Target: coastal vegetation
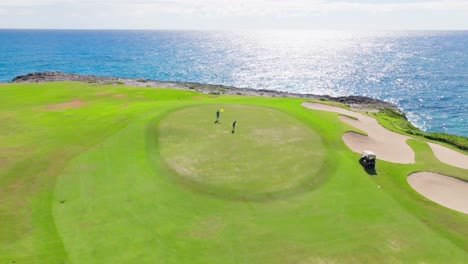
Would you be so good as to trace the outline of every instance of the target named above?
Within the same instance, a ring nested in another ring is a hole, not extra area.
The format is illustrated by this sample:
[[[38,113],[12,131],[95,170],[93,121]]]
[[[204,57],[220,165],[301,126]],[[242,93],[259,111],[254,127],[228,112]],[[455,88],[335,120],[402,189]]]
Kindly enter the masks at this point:
[[[382,108],[378,113],[374,114],[380,124],[390,130],[409,135],[438,142],[446,143],[449,146],[454,147],[460,150],[465,151],[464,153],[468,153],[468,137],[437,132],[426,132],[422,131],[413,125],[408,121],[403,113],[398,112],[393,109],[387,108]]]
[[[343,143],[342,134],[355,128],[339,120],[337,113],[317,111],[300,106],[305,101],[315,101],[309,98],[270,97],[200,93],[193,89],[175,89],[76,82],[47,82],[1,84],[0,92],[0,263],[220,263],[417,263],[464,263],[468,257],[468,215],[441,206],[423,197],[408,185],[406,177],[415,171],[433,171],[467,180],[467,170],[447,165],[436,158],[427,143],[419,137],[407,141],[415,153],[415,164],[399,164],[378,160],[375,173],[369,175],[358,162],[359,154],[353,152]],[[380,123],[402,133],[415,130],[395,112],[384,110],[375,115]],[[215,124],[215,112],[221,108],[220,124]],[[238,122],[233,134],[232,121]]]

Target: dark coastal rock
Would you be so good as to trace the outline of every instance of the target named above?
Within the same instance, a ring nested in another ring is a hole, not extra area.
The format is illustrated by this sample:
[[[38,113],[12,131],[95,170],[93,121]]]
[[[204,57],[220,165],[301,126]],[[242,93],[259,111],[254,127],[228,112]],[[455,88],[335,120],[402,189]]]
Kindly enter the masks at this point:
[[[395,111],[400,112],[398,108],[393,104],[376,99],[362,96],[352,96],[336,97],[308,94],[301,94],[261,89],[240,88],[229,86],[209,84],[204,84],[192,82],[182,82],[162,81],[138,78],[118,78],[114,77],[76,74],[57,71],[48,71],[46,72],[36,72],[16,77],[11,81],[15,83],[26,82],[39,82],[62,81],[76,81],[100,84],[122,84],[131,86],[146,87],[164,87],[180,89],[187,89],[209,94],[220,94],[243,95],[257,96],[280,97],[294,97],[329,100],[342,103],[354,108],[364,110],[377,110],[389,108]]]
[[[48,71],[46,72],[36,72],[18,76],[13,78],[12,82],[39,82],[62,81],[73,81],[92,82],[116,81],[119,78],[107,77],[88,75],[75,74],[56,71]]]

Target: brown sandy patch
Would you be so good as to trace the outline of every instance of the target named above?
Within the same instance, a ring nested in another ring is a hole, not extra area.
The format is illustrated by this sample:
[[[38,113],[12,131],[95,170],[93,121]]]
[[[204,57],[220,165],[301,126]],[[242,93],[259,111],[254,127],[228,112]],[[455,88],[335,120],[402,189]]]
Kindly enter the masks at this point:
[[[0,156],[0,168],[5,168],[10,162],[8,157],[4,157]]]
[[[111,92],[103,91],[99,91],[101,92],[96,92],[95,95],[102,96],[109,95],[110,93]]]
[[[305,259],[297,263],[300,264],[332,264],[339,263],[339,261],[324,257],[312,257]]]
[[[399,241],[394,239],[389,239],[388,238],[387,243],[388,248],[392,249],[394,251],[401,251],[402,248],[405,248],[401,245],[403,244]]]
[[[190,236],[201,239],[210,239],[215,237],[221,232],[225,225],[220,217],[209,217],[204,219],[203,219],[195,226],[193,228],[189,233]]]
[[[111,97],[118,98],[122,98],[126,96],[125,94],[116,94]]]
[[[130,106],[128,104],[124,104],[120,106],[122,107],[120,108],[126,108]]]
[[[463,213],[468,214],[468,183],[461,180],[440,174],[431,172],[417,172],[411,174],[406,178],[411,187],[419,193],[429,199],[441,205]]]
[[[448,148],[440,145],[428,142],[429,145],[433,151],[434,155],[441,161],[450,165],[466,169],[468,169],[468,155],[466,155]]]
[[[69,107],[78,108],[84,105],[86,103],[78,99],[74,99],[74,100],[58,104],[50,105],[46,106],[45,108],[48,110],[58,109],[65,108]]]
[[[7,111],[9,112],[4,112],[0,113],[0,118],[7,118],[15,115],[15,112],[11,111]]]
[[[340,120],[365,132],[369,135],[367,136],[352,132],[345,133],[342,138],[347,146],[355,152],[360,153],[364,150],[370,150],[376,153],[378,158],[384,160],[397,163],[402,163],[406,164],[415,162],[414,153],[412,149],[406,144],[406,140],[411,138],[386,129],[379,124],[375,118],[338,107],[317,103],[304,102],[301,106],[316,110],[332,112],[336,112],[347,116],[339,116]],[[354,118],[347,117],[350,116]]]
[[[19,180],[17,180],[13,182],[8,185],[8,189],[15,190],[16,190],[22,187],[23,185],[23,183]]]

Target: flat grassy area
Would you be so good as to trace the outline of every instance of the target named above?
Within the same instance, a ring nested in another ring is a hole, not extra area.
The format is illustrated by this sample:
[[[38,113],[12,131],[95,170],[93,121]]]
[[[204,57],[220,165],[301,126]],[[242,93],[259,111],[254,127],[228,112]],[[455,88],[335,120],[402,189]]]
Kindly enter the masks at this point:
[[[270,108],[246,105],[226,104],[224,105],[198,105],[175,111],[156,124],[154,134],[156,144],[152,148],[159,151],[165,165],[171,169],[180,182],[194,187],[200,191],[213,193],[222,197],[243,198],[260,198],[299,188],[312,182],[314,177],[321,177],[314,175],[320,170],[325,159],[325,150],[320,136],[300,121],[280,111]],[[219,122],[214,122],[216,109],[223,109]],[[231,126],[236,121],[235,131]]]
[[[468,216],[437,205],[418,194],[406,183],[406,176],[413,171],[429,170],[463,178],[468,171],[441,164],[432,154],[427,144],[419,140],[410,140],[411,147],[415,150],[417,163],[412,165],[402,165],[378,161],[376,175],[368,175],[357,162],[359,155],[350,151],[341,140],[341,135],[351,128],[337,119],[337,114],[310,110],[300,106],[302,99],[204,95],[192,91],[116,86],[107,86],[70,82],[37,84],[7,84],[0,87],[0,263],[322,263],[465,263],[468,258]],[[214,124],[215,110],[224,108],[220,125]],[[232,120],[238,120],[237,130],[231,134]]]

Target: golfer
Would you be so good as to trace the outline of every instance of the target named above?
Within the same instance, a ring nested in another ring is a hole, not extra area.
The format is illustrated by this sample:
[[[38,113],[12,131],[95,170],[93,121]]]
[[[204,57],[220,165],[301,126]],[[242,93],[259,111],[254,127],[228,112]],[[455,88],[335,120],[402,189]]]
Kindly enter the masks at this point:
[[[235,133],[235,129],[237,121],[234,121],[232,125],[232,131],[230,131],[234,134]]]
[[[220,110],[217,110],[216,114],[216,118],[215,123],[219,123],[220,114]]]

